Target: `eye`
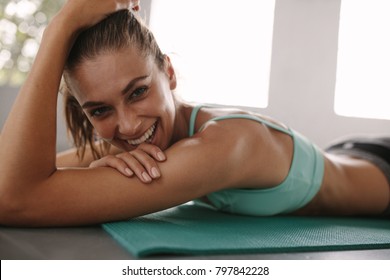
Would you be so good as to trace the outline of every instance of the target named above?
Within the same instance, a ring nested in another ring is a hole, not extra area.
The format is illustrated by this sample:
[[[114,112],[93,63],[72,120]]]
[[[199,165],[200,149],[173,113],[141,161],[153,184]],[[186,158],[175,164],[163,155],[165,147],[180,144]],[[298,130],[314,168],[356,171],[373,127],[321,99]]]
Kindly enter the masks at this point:
[[[89,111],[89,115],[94,118],[100,118],[105,116],[111,109],[112,108],[106,107],[100,107],[93,109]]]
[[[142,87],[140,87],[134,90],[129,97],[130,100],[137,99],[142,97],[147,93],[148,89],[148,87],[144,86]]]

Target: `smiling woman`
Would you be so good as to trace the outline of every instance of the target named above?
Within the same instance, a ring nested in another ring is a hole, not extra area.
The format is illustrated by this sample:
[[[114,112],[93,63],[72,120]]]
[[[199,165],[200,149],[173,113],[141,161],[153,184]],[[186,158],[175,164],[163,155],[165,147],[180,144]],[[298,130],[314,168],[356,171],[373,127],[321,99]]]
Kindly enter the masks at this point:
[[[90,144],[92,153],[95,158],[102,156],[94,144],[95,136],[93,132],[95,124],[99,124],[100,129],[95,129],[102,139],[118,140],[125,137],[114,138],[116,126],[112,123],[115,117],[121,120],[129,120],[120,126],[121,132],[129,125],[133,131],[130,135],[137,135],[128,141],[136,140],[141,133],[143,127],[139,127],[140,123],[131,123],[130,115],[119,115],[117,112],[127,114],[133,110],[113,110],[119,99],[103,101],[108,97],[120,97],[123,103],[133,103],[149,94],[152,79],[165,65],[167,59],[162,53],[149,30],[141,24],[134,17],[130,18],[124,13],[116,15],[115,20],[107,20],[84,32],[84,36],[79,36],[70,53],[66,66],[64,75],[67,87],[65,91],[65,106],[66,118],[80,155],[84,154],[86,142]],[[128,143],[124,141],[115,141],[117,148],[129,150]],[[92,57],[106,49],[104,55],[99,56],[97,60],[92,61],[87,58]],[[72,72],[85,83],[72,82]],[[140,52],[130,52],[128,48],[132,45],[136,45]],[[86,123],[82,109],[86,110],[89,119]],[[107,151],[109,145],[103,145],[101,151]],[[117,28],[116,22],[125,22]],[[107,52],[107,50],[122,50],[119,52]],[[82,95],[79,91],[90,94],[88,96]],[[106,82],[118,80],[118,83],[108,83]],[[172,99],[171,93],[164,97]],[[175,75],[171,67],[172,80]],[[141,42],[138,38],[146,39]],[[146,57],[147,63],[143,63]],[[137,66],[130,68],[129,65]],[[83,104],[80,109],[79,103]],[[75,94],[70,94],[71,90]],[[169,145],[165,143],[165,148]]]
[[[247,111],[198,105],[179,99],[174,93],[177,83],[174,68],[169,57],[161,52],[152,34],[131,11],[122,7],[138,1],[100,0],[69,0],[47,28],[32,70],[16,101],[2,132],[0,140],[0,224],[30,226],[54,226],[98,223],[130,218],[161,210],[193,200],[199,203],[205,203],[219,211],[258,216],[285,214],[381,215],[389,205],[390,160],[376,149],[369,149],[373,145],[380,146],[380,151],[390,150],[390,139],[360,143],[356,147],[366,153],[347,155],[344,150],[354,144],[334,146],[330,153],[324,152],[296,131],[271,118]],[[64,92],[68,124],[75,141],[80,157],[73,151],[55,156],[56,109],[58,90],[63,73],[66,85]],[[110,149],[100,150],[95,146],[96,136]]]
[[[159,138],[162,143],[152,143],[164,150],[170,145],[170,139],[172,138],[174,117],[174,95],[170,92],[175,88],[176,82],[174,72],[168,58],[164,58],[165,69],[161,70],[148,53],[147,59],[128,46],[119,51],[100,55],[96,59],[86,61],[74,69],[67,69],[66,74],[67,85],[73,94],[67,93],[65,102],[68,114],[74,114],[71,110],[83,110],[92,126],[87,129],[94,130],[99,136],[105,139],[111,139],[110,143],[120,149],[125,150],[131,150],[135,148],[128,145],[130,141],[142,142],[138,141],[152,128],[163,128],[167,135]],[[82,107],[68,106],[67,104],[75,104],[68,100],[75,98]],[[94,139],[82,139],[83,144],[87,140],[92,142]],[[92,135],[91,130],[83,134]],[[85,123],[83,117],[79,123]],[[107,83],[107,81],[117,81],[114,83]],[[137,117],[142,113],[145,117]],[[162,119],[156,127],[158,119]],[[168,74],[169,81],[165,82]],[[85,149],[85,146],[79,148]]]

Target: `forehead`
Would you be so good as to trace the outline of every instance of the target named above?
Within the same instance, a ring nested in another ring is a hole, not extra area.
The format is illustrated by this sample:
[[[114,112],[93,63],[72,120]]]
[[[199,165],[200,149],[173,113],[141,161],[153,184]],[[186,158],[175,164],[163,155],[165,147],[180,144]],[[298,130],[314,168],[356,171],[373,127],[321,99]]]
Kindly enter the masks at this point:
[[[126,48],[118,51],[111,51],[102,53],[91,59],[83,61],[74,71],[72,77],[74,81],[73,83],[76,88],[75,94],[80,103],[88,99],[89,100],[98,99],[105,95],[110,94],[120,93],[123,88],[133,79],[142,76],[149,75],[156,70],[155,64],[151,56],[145,56],[140,54],[140,52],[133,48]]]

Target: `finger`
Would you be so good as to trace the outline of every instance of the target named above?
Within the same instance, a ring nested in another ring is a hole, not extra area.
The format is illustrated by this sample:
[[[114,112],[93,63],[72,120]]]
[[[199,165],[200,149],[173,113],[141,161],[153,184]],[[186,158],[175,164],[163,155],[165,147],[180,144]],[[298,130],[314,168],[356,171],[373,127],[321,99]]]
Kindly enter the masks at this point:
[[[129,9],[129,8],[136,12],[140,10],[140,1],[138,0],[117,0],[116,3],[116,10],[120,10]]]
[[[138,11],[140,10],[140,1],[138,0],[131,0],[131,4],[130,5],[132,10],[137,12]]]
[[[148,172],[148,174],[154,179],[158,179],[161,175],[161,173],[159,168],[154,158],[153,158],[147,153],[143,150],[141,149],[137,149],[131,152],[130,152],[138,161],[138,162],[142,164]]]
[[[163,151],[157,146],[147,143],[141,143],[137,148],[137,150],[141,150],[148,154],[156,160],[161,162],[166,160],[166,157]]]
[[[131,152],[118,155],[124,161],[125,161],[128,166],[135,174],[140,180],[146,183],[150,183],[154,179],[160,178],[161,174],[155,161],[147,154],[140,150],[136,150]]]
[[[135,150],[128,153],[124,153],[116,155],[121,158],[136,175],[139,179],[146,183],[152,182],[152,179],[158,179],[161,175],[160,171],[154,159],[152,158],[146,153],[141,150]]]
[[[124,175],[130,177],[134,175],[134,173],[127,165],[123,160],[114,156],[107,156],[105,157],[100,159],[92,162],[89,167],[109,167],[113,168],[117,170]]]
[[[134,1],[126,0],[119,0],[115,1],[116,6],[116,10],[124,10],[130,8],[128,7],[134,8],[132,7],[136,6],[136,2],[135,4]]]

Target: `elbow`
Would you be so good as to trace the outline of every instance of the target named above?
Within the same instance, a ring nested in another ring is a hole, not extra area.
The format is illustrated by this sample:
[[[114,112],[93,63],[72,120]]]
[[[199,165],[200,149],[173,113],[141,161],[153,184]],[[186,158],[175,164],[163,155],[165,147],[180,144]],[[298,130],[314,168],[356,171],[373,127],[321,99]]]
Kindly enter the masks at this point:
[[[21,197],[16,194],[15,191],[10,191],[13,189],[9,187],[11,186],[4,184],[2,181],[0,184],[0,226],[13,226],[18,225],[21,219],[20,218],[23,208],[21,201]]]

